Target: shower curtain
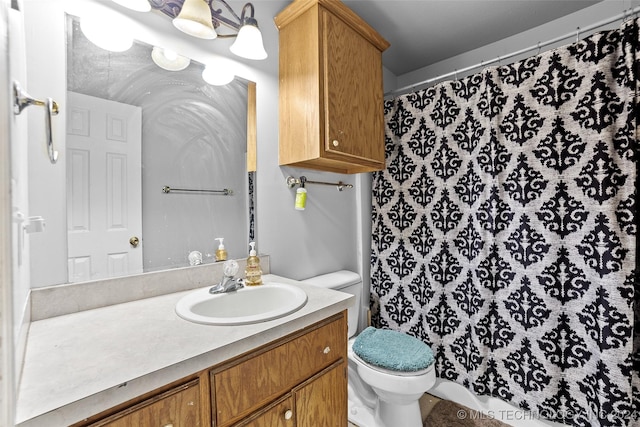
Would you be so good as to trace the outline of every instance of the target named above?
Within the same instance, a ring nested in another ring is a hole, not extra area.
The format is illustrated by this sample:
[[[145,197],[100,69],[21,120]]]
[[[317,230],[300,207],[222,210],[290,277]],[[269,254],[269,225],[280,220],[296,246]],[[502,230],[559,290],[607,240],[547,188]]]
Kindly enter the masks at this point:
[[[459,383],[477,394],[495,396],[518,406],[528,418],[544,418],[575,426],[640,426],[640,361],[637,220],[638,155],[638,73],[640,68],[638,21],[627,21],[617,30],[600,32],[578,42],[508,65],[496,66],[460,80],[449,81],[386,101],[386,170],[373,174],[371,305],[374,326],[403,331],[428,343],[436,354],[436,376]]]

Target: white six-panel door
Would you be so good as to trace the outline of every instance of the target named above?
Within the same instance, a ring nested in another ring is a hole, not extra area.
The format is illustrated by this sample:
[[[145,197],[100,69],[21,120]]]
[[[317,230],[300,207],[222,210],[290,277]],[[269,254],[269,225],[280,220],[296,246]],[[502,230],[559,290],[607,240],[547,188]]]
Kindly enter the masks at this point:
[[[141,108],[68,91],[67,106],[67,209],[69,282],[101,279],[142,272],[141,165]],[[129,242],[135,237],[141,242],[136,246]]]

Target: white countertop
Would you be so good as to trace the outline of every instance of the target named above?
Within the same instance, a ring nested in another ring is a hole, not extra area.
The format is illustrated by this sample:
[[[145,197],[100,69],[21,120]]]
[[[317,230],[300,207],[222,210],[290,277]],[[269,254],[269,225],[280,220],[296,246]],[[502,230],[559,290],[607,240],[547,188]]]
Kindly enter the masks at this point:
[[[84,311],[32,322],[29,330],[17,406],[17,424],[21,427],[47,426],[45,427],[66,426],[164,385],[212,366],[305,327],[348,308],[354,302],[354,297],[344,293],[313,286],[273,275],[264,275],[263,281],[297,284],[307,292],[308,300],[305,306],[290,315],[270,321],[240,326],[217,326],[196,324],[182,319],[175,314],[174,306],[180,298],[191,291],[181,292]]]

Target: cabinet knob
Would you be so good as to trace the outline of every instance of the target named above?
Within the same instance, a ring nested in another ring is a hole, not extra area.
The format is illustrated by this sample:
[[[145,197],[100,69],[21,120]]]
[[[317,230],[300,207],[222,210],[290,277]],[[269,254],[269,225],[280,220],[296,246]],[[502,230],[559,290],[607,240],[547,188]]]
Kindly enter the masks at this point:
[[[284,414],[285,421],[286,420],[290,420],[292,418],[293,414],[292,410],[286,410]]]
[[[172,423],[170,423],[163,426],[164,427],[174,427],[174,424]]]
[[[334,147],[338,147],[339,145],[339,141],[334,139],[332,142],[332,144]]]
[[[326,354],[330,353],[331,350],[329,346],[328,346],[324,348],[323,353]]]

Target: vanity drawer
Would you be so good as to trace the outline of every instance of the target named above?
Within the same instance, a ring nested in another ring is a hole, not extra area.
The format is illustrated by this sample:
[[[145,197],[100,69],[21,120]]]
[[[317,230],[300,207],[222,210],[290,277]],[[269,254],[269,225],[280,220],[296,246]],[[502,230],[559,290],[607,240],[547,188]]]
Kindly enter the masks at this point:
[[[342,313],[338,318],[297,335],[275,347],[268,347],[262,353],[247,359],[241,358],[237,364],[218,370],[211,370],[212,403],[217,427],[229,425],[288,392],[293,388],[341,358],[346,360],[346,345],[347,329],[345,313]]]
[[[198,380],[194,380],[188,383],[170,390],[117,413],[90,425],[89,427],[119,427],[152,426],[190,427],[201,426],[200,389]]]

